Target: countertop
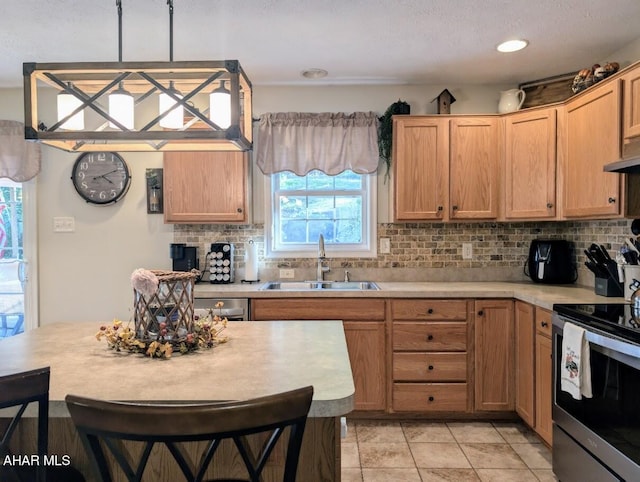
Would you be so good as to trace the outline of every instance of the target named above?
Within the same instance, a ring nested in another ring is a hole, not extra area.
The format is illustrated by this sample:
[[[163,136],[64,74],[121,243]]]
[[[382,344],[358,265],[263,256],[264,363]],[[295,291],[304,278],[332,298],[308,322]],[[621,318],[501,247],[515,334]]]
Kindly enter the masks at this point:
[[[120,354],[109,349],[105,341],[97,341],[95,335],[100,327],[84,322],[64,322],[47,325],[16,336],[0,340],[3,362],[0,366],[0,375],[51,366],[50,397],[50,414],[54,417],[69,417],[64,398],[68,393],[100,399],[136,401],[204,401],[246,399],[281,392],[308,385],[314,385],[314,394],[309,417],[335,417],[352,412],[355,392],[342,322],[329,320],[311,323],[298,321],[246,322],[231,322],[223,333],[228,337],[228,341],[213,348],[185,355],[175,354],[168,360],[151,359],[139,354]]]
[[[200,283],[195,286],[195,298],[292,298],[309,297],[384,298],[512,298],[534,304],[550,310],[555,303],[620,303],[626,301],[621,297],[607,297],[596,295],[593,288],[587,288],[574,285],[547,285],[530,282],[375,282],[381,290],[348,291],[316,290],[297,291],[261,290],[265,282],[250,284],[220,284]]]

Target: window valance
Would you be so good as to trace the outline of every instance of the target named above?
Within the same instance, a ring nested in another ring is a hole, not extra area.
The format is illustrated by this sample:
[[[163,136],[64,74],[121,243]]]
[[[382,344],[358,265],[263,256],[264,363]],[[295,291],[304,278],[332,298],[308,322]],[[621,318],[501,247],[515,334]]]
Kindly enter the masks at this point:
[[[38,143],[26,141],[24,133],[24,124],[18,121],[4,120],[0,120],[0,178],[8,178],[16,182],[22,182],[30,180],[40,172],[41,151]]]
[[[350,114],[340,113],[293,113],[268,113],[261,116],[258,123],[256,149],[257,164],[264,174],[271,174],[284,171],[291,171],[298,175],[304,175],[313,170],[318,170],[330,175],[336,175],[346,170],[351,170],[360,174],[376,172],[378,165],[378,118],[375,113],[358,112]]]

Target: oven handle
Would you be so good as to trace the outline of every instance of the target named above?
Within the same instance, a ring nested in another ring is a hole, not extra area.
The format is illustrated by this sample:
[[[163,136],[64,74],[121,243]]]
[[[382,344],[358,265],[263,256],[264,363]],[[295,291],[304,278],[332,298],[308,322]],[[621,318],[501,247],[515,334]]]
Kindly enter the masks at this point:
[[[589,327],[575,320],[564,317],[554,311],[552,319],[553,332],[561,335],[564,327],[565,322],[570,322],[585,329],[586,338],[593,348],[608,356],[610,356],[622,362],[635,368],[640,369],[640,346],[635,345],[621,340],[600,334],[589,329]]]

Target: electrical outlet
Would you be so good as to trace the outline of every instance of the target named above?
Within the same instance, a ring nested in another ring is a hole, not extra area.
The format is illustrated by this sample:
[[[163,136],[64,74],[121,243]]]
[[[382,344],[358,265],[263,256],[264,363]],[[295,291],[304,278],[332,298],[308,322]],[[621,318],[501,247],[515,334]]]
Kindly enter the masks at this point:
[[[68,233],[75,232],[75,221],[74,217],[53,217],[53,232],[64,232]]]
[[[473,255],[473,250],[472,243],[463,243],[462,246],[462,258],[468,260],[472,259]]]
[[[390,238],[380,238],[380,253],[385,254],[391,253],[390,252]]]
[[[282,279],[291,279],[295,277],[295,270],[293,269],[280,269],[279,272],[279,277]]]

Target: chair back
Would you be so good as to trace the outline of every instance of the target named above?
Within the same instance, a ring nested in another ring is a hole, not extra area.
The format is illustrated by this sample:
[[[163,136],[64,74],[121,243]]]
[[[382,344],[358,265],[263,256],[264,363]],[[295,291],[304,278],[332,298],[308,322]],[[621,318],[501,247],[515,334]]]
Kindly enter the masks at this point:
[[[141,480],[153,446],[157,443],[164,444],[187,481],[203,481],[222,440],[231,438],[247,471],[247,481],[259,482],[264,468],[278,441],[284,433],[288,431],[283,478],[283,482],[295,482],[302,439],[314,389],[310,386],[282,393],[248,400],[190,404],[142,403],[117,402],[91,399],[67,394],[66,401],[70,414],[96,470],[103,482],[111,482],[115,476],[111,468],[118,468],[126,477],[129,482],[137,482]],[[255,453],[249,445],[246,436],[260,433],[269,434],[264,445]],[[194,462],[191,457],[194,448],[186,447],[183,442],[206,441],[204,448]],[[132,445],[123,441],[142,441],[143,451],[132,450]]]
[[[10,449],[11,439],[28,405],[33,402],[38,403],[37,446],[37,453],[39,457],[39,462],[35,468],[35,477],[38,482],[45,482],[46,468],[43,462],[44,457],[47,453],[48,441],[48,414],[50,367],[32,370],[0,377],[0,408],[18,407],[17,412],[7,425],[0,440],[0,460],[4,460],[7,455],[13,460],[14,455]],[[19,464],[0,464],[0,480],[16,480],[28,482],[33,482],[33,472],[25,476],[24,471],[19,470]]]

